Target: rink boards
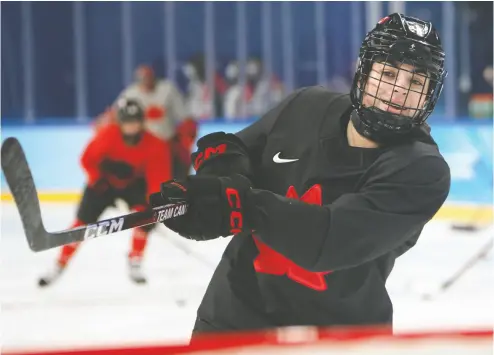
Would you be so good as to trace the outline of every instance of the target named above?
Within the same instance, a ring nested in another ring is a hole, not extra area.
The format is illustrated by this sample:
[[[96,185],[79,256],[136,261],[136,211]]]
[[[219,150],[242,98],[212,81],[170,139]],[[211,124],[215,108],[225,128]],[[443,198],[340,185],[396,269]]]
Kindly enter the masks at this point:
[[[491,125],[479,123],[441,123],[432,125],[432,133],[451,169],[452,181],[450,194],[445,205],[435,217],[442,219],[461,220],[491,221],[493,217],[492,210],[493,199],[492,180],[492,172],[493,134]],[[79,164],[79,157],[93,132],[91,126],[84,124],[74,125],[45,124],[41,125],[2,126],[3,139],[13,136],[19,139],[24,148],[31,167],[41,202],[76,202],[80,197],[80,191],[84,184],[85,176]],[[236,132],[245,127],[249,121],[230,123],[201,123],[199,137],[214,131]],[[2,201],[12,201],[11,197],[2,175]]]

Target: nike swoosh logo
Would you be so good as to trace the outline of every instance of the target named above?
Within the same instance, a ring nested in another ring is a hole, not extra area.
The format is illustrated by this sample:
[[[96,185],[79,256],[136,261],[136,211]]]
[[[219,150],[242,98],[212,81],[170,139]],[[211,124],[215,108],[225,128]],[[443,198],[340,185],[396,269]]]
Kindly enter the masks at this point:
[[[288,163],[296,161],[300,160],[298,159],[284,159],[279,157],[279,156],[281,153],[282,152],[278,152],[273,158],[273,161],[276,163]]]

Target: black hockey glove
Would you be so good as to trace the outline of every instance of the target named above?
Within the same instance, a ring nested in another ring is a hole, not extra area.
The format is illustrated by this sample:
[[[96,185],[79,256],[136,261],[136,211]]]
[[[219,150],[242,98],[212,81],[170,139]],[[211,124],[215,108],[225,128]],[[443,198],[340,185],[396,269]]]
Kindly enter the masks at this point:
[[[243,142],[235,134],[227,134],[223,132],[217,132],[204,136],[197,141],[198,150],[191,155],[193,165],[198,175],[203,175],[228,176],[232,174],[239,174],[251,179],[253,174],[251,163],[247,148]]]
[[[132,166],[125,162],[120,161],[116,161],[108,159],[105,159],[101,162],[100,167],[101,171],[104,173],[115,176],[121,179],[128,179],[132,177],[134,173]]]
[[[187,200],[187,194],[186,196],[187,189],[184,185],[185,182],[174,179],[161,184],[161,192],[154,193],[149,196],[149,204],[153,207],[157,207],[173,203],[186,202]],[[190,237],[187,227],[190,223],[190,208],[185,215],[176,217],[165,221],[163,223],[166,227],[186,238]]]
[[[245,193],[252,187],[250,180],[241,175],[236,174],[226,177],[202,176],[195,175],[190,176],[184,181],[171,180],[162,184],[161,189],[161,196],[151,195],[150,199],[152,206],[185,200],[190,204],[186,215],[163,222],[167,227],[186,238],[199,241],[208,240],[240,233],[249,229],[244,206]]]
[[[103,179],[100,179],[95,182],[96,183],[90,184],[89,183],[88,188],[93,191],[96,195],[102,195],[106,193],[110,188],[110,186],[107,180]]]

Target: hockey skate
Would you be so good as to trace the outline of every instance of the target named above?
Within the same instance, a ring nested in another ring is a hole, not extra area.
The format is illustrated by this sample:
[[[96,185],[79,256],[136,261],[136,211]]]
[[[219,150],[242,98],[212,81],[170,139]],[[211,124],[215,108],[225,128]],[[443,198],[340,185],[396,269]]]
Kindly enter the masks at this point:
[[[55,268],[44,276],[39,278],[38,282],[38,286],[41,287],[45,287],[50,285],[60,277],[60,276],[63,272],[65,268],[66,267],[63,267],[58,264],[56,264]]]
[[[130,259],[129,262],[129,276],[132,281],[138,284],[145,284],[147,281],[145,277],[142,272],[141,264],[140,260],[134,260]]]

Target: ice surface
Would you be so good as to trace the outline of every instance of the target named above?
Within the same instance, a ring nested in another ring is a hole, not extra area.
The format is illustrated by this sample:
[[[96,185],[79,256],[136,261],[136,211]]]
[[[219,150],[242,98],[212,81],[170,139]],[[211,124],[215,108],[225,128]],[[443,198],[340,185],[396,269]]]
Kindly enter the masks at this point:
[[[141,344],[187,343],[194,322],[196,309],[228,239],[200,243],[184,240],[161,226],[151,236],[145,255],[144,270],[148,279],[148,285],[135,285],[128,279],[126,257],[130,244],[130,231],[93,240],[81,246],[64,275],[51,287],[42,290],[37,287],[37,278],[52,267],[58,250],[35,253],[31,252],[25,240],[17,211],[12,203],[3,203],[1,214],[0,266],[1,333],[4,350],[77,347],[117,346]],[[432,289],[451,275],[493,235],[493,227],[476,233],[453,232],[445,222],[434,221],[427,226],[416,247],[399,259],[387,285],[395,308],[395,331],[445,329],[493,327],[493,253],[465,274],[459,282],[446,292],[426,301],[421,299],[421,291]],[[75,213],[75,205],[45,204],[41,206],[47,230],[59,230],[69,227]],[[123,211],[109,210],[107,216],[119,214]]]

